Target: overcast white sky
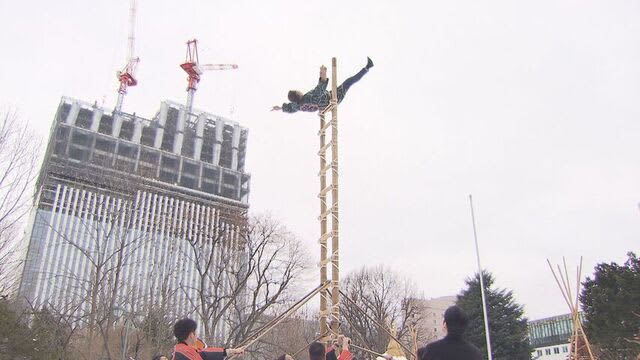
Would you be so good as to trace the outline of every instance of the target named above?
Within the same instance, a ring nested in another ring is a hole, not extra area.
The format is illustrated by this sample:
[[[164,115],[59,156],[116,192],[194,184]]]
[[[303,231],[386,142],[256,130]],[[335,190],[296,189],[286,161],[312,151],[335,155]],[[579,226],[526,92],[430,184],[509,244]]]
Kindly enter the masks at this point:
[[[544,260],[559,262],[564,254],[573,266],[583,254],[587,274],[597,262],[624,261],[627,250],[639,251],[640,223],[640,2],[634,0],[442,1],[198,1],[138,0],[137,52],[140,57],[139,86],[131,89],[123,109],[151,118],[163,99],[185,101],[186,76],[178,66],[183,60],[187,38],[199,38],[201,63],[238,63],[240,70],[205,74],[195,98],[195,106],[214,113],[232,117],[250,129],[247,169],[252,173],[251,207],[254,212],[270,212],[303,238],[315,260],[318,252],[317,116],[307,113],[292,115],[268,112],[270,106],[282,103],[289,88],[306,90],[316,84],[318,66],[337,55],[342,80],[362,67],[368,54],[376,66],[351,90],[340,108],[341,256],[343,273],[365,265],[382,263],[412,278],[426,297],[457,294],[476,267],[467,194],[474,195],[483,263],[497,278],[497,286],[511,288],[531,319],[568,312]],[[13,105],[46,137],[61,95],[114,106],[116,95],[115,71],[125,64],[128,0],[0,1],[0,41],[2,45],[0,105]]]

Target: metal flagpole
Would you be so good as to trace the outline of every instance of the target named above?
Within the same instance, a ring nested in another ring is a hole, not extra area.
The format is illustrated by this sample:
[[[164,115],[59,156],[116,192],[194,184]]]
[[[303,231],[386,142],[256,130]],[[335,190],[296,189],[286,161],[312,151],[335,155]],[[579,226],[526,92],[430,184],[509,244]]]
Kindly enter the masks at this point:
[[[492,355],[491,343],[490,338],[488,317],[486,301],[484,288],[483,275],[480,258],[476,227],[475,220],[473,204],[472,200],[472,196],[470,193],[469,198],[473,228],[475,244],[477,260],[479,276],[480,280],[481,294],[483,308],[483,312],[485,331],[486,337],[487,351],[487,355],[489,360],[493,360]]]

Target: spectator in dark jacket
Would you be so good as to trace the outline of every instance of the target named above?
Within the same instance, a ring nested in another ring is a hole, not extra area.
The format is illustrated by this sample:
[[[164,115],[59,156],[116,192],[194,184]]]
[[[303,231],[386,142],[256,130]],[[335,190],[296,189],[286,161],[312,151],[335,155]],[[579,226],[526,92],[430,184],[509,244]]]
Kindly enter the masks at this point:
[[[457,306],[451,306],[444,312],[444,326],[447,332],[445,338],[427,345],[419,350],[420,360],[483,360],[482,354],[478,348],[464,340],[463,335],[467,325],[468,319],[465,313]]]
[[[208,347],[197,337],[196,333],[197,325],[195,321],[189,318],[185,318],[176,322],[174,326],[174,334],[178,342],[174,349],[172,360],[222,360],[229,355],[239,355],[244,353],[244,348],[231,349]]]
[[[331,99],[331,92],[326,90],[329,81],[326,75],[326,68],[323,64],[320,69],[320,75],[318,85],[313,89],[304,94],[298,90],[289,90],[288,95],[289,103],[285,103],[281,106],[273,106],[271,111],[277,111],[281,110],[287,113],[294,113],[298,111],[313,112],[320,110],[324,110],[329,104]],[[356,74],[345,80],[341,85],[337,87],[337,99],[339,104],[343,100],[349,88],[363,77],[374,65],[371,59],[367,57],[367,64]]]

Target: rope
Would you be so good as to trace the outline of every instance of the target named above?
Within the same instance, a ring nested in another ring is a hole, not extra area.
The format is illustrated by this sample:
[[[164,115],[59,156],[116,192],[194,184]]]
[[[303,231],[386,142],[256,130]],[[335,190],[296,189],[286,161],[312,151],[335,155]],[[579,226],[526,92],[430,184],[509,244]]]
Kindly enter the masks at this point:
[[[321,291],[323,287],[322,285],[317,286],[315,289],[308,293],[295,303],[289,307],[286,311],[275,317],[257,330],[255,330],[254,334],[259,334],[263,332],[266,328],[270,326],[275,322],[279,322],[291,309],[315,294],[317,291]],[[245,340],[241,343],[244,343],[248,340]]]
[[[380,357],[384,357],[384,354],[381,354],[369,349],[364,348],[356,345],[352,343],[348,346],[353,347],[364,351]]]
[[[360,311],[365,317],[376,325],[383,330],[393,339],[406,351],[416,359],[417,359],[416,354],[402,343],[399,339],[394,336],[386,327],[382,325],[374,319],[364,310],[356,303],[351,299],[341,290],[339,290],[340,294],[352,304],[354,305],[356,309]]]
[[[351,327],[353,330],[354,328],[354,333],[359,337],[361,342],[365,344],[367,344],[367,342],[364,338],[362,334],[358,331],[355,331],[355,327],[349,318],[345,316],[345,318]]]

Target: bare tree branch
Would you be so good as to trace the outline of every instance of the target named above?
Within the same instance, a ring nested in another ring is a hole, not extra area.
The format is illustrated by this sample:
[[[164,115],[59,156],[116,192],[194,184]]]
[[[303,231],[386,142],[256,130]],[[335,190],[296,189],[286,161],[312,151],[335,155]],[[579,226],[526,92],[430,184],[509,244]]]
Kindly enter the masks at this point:
[[[20,232],[17,225],[29,210],[31,203],[31,192],[37,172],[37,164],[40,153],[40,141],[26,123],[22,122],[16,112],[11,110],[2,110],[0,114],[0,295],[7,294],[15,289],[20,262],[19,255],[21,249],[19,248]]]

